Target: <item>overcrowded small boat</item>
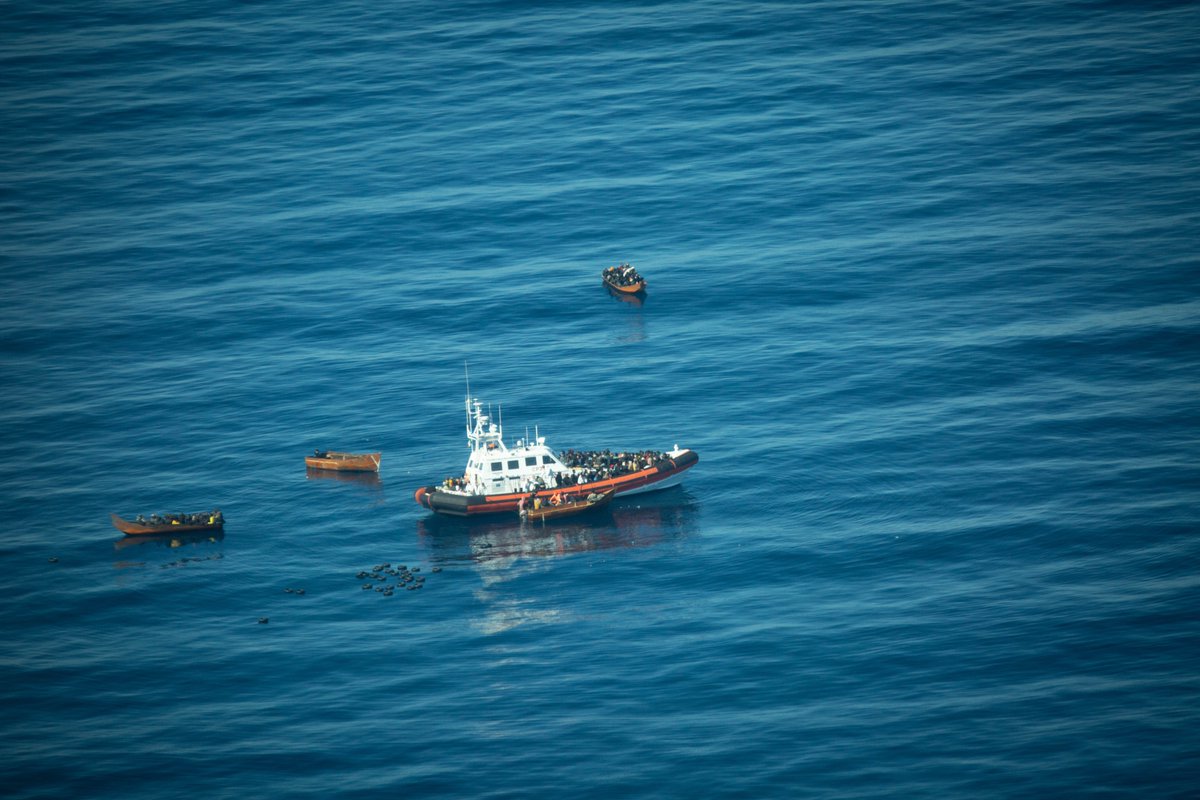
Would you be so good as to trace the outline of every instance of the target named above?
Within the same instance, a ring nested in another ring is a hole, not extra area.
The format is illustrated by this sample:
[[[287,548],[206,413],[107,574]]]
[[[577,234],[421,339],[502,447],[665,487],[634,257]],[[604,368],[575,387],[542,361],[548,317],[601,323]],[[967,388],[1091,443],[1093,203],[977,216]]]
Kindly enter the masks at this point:
[[[586,512],[602,508],[608,504],[614,496],[615,490],[610,489],[601,493],[592,492],[585,495],[559,490],[549,494],[545,498],[535,495],[532,501],[528,498],[523,498],[519,503],[518,513],[524,519],[543,522]]]
[[[368,472],[379,472],[381,457],[381,452],[361,454],[343,452],[315,450],[313,455],[305,458],[306,467],[313,469]]]
[[[471,451],[464,474],[447,478],[441,484],[419,487],[414,494],[415,502],[437,513],[466,517],[516,512],[521,502],[535,492],[562,490],[574,496],[586,497],[592,493],[602,494],[610,490],[617,497],[664,489],[681,483],[684,472],[698,463],[698,456],[693,450],[676,447],[664,452],[650,450],[629,452],[567,450],[555,452],[545,444],[545,438],[535,434],[533,440],[518,440],[511,449],[504,443],[502,428],[483,411],[481,402],[468,397],[466,401],[467,435]]]
[[[133,520],[127,520],[114,513],[110,515],[112,523],[116,528],[127,535],[150,535],[170,533],[185,533],[223,530],[224,518],[220,509],[207,512],[181,514],[151,515],[148,519],[140,514]]]
[[[602,280],[607,287],[616,292],[624,294],[639,294],[645,291],[646,285],[645,279],[627,262],[622,264],[605,268],[602,273]]]

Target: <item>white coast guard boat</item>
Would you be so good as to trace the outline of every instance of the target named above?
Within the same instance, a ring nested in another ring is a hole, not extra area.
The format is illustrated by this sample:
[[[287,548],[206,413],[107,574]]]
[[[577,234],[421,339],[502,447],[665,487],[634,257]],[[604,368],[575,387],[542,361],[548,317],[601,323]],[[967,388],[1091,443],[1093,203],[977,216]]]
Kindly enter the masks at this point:
[[[416,490],[414,497],[417,503],[438,513],[468,517],[517,511],[522,499],[528,500],[535,492],[548,499],[557,493],[565,500],[613,490],[616,497],[664,489],[681,483],[684,472],[699,462],[695,451],[676,447],[666,452],[646,451],[627,453],[565,451],[562,455],[554,452],[536,432],[532,441],[517,440],[512,448],[504,444],[502,428],[483,412],[481,401],[468,397],[466,401],[467,431],[470,453],[464,476],[447,479],[440,485],[425,486]]]

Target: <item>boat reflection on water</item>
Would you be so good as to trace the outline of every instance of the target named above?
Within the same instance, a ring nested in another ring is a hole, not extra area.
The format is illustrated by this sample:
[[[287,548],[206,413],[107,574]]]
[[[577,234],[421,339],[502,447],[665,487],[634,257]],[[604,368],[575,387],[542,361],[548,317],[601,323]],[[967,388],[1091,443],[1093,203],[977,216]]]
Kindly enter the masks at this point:
[[[644,316],[640,311],[644,302],[644,296],[636,294],[632,295],[618,292],[609,287],[606,287],[610,295],[616,300],[640,310],[630,316],[628,331],[618,338],[619,342],[625,344],[642,342],[646,340],[646,334]]]
[[[385,502],[382,480],[377,472],[351,471],[339,471],[310,468],[306,468],[306,480],[313,481],[328,481],[354,485],[361,488],[371,499],[372,503],[377,506]]]
[[[356,471],[342,471],[311,468],[306,468],[306,479],[311,480],[325,480],[356,484],[362,486],[373,488],[382,488],[382,482],[378,472]]]
[[[621,292],[606,285],[606,288],[611,297],[640,309],[644,305],[645,297],[644,293],[635,293],[633,294]]]
[[[224,532],[220,530],[185,533],[169,533],[129,536],[125,536],[114,542],[114,549],[119,551],[134,552],[131,548],[145,548],[149,551],[158,548],[177,548],[190,545],[218,542],[224,540]]]
[[[523,578],[554,568],[549,558],[607,550],[652,547],[685,538],[696,528],[700,508],[684,488],[679,486],[645,495],[614,499],[605,509],[542,524],[519,520],[515,514],[474,520],[433,514],[417,522],[418,535],[436,563],[466,565],[477,574],[480,584],[474,592],[480,611],[469,623],[483,635],[493,635],[524,626],[569,623],[575,618],[570,606],[559,608],[551,598],[525,595]]]
[[[417,521],[417,533],[434,555],[448,561],[463,560],[464,556],[475,562],[554,556],[609,549],[650,546],[686,536],[692,530],[699,508],[681,486],[649,496],[618,498],[603,510],[565,518],[559,521],[531,522],[503,515],[475,520],[433,514]]]
[[[222,548],[212,546],[224,541],[224,532],[219,530],[206,532],[150,534],[146,535],[126,536],[113,542],[114,549],[122,555],[113,565],[117,570],[144,569],[153,565],[162,568],[188,565],[197,562],[223,559]],[[164,563],[165,558],[174,559]],[[186,553],[193,555],[180,555]]]

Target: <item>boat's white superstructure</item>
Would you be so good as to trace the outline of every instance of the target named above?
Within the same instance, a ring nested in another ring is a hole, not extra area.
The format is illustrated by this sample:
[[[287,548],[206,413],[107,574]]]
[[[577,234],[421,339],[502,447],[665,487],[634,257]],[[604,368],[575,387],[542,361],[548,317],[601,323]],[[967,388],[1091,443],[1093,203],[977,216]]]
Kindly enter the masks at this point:
[[[503,441],[502,423],[492,421],[490,415],[485,413],[479,400],[468,398],[466,402],[467,420],[467,434],[470,452],[464,476],[464,484],[457,490],[469,494],[500,494],[530,491],[537,486],[554,486],[562,482],[576,483],[572,472],[545,443],[545,437],[535,435],[533,441],[518,440],[511,449]]]

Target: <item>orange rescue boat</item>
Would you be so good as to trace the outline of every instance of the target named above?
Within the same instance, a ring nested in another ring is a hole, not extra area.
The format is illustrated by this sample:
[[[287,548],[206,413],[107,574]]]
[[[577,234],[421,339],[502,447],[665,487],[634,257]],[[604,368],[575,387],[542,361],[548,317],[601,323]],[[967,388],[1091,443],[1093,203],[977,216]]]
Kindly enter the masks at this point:
[[[492,422],[490,416],[484,413],[481,401],[467,396],[466,400],[467,432],[470,450],[467,466],[461,478],[446,479],[441,485],[429,485],[416,488],[414,499],[419,505],[441,514],[472,518],[490,514],[510,514],[519,510],[520,501],[527,498],[535,485],[543,497],[559,490],[574,497],[582,497],[611,490],[618,497],[670,488],[679,484],[685,472],[698,463],[698,455],[690,449],[681,449],[677,444],[669,451],[636,451],[618,468],[605,467],[603,472],[570,463],[545,444],[545,438],[537,435],[531,440],[518,440],[513,448],[504,444],[502,427]]]

